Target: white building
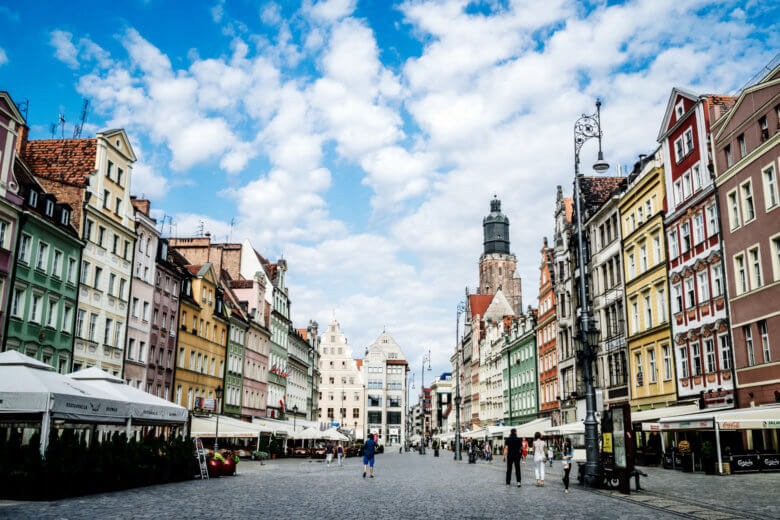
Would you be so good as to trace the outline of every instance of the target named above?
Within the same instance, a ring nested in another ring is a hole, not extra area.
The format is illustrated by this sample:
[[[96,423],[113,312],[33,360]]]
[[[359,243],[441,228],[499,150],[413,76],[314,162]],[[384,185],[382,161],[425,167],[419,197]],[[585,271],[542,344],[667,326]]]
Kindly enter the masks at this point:
[[[479,421],[482,426],[498,424],[504,417],[503,394],[503,377],[502,350],[504,346],[504,333],[505,327],[504,318],[514,316],[514,310],[500,288],[493,297],[485,312],[483,319],[486,324],[485,337],[480,341],[479,356]]]
[[[319,409],[318,418],[322,426],[337,426],[354,432],[356,438],[363,438],[365,434],[365,387],[361,370],[362,360],[353,358],[351,348],[346,337],[341,331],[339,322],[333,320],[323,334],[319,345],[320,359]]]
[[[387,332],[383,332],[368,349],[364,365],[364,373],[366,384],[366,413],[368,434],[377,434],[380,444],[392,445],[406,442],[408,436],[406,418],[406,386],[408,366],[400,347]]]

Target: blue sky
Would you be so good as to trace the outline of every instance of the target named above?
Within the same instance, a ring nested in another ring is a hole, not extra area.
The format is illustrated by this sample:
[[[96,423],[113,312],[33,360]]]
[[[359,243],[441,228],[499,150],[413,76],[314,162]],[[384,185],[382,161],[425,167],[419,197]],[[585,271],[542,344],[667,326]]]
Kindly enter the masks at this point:
[[[453,343],[455,308],[466,286],[475,287],[481,243],[481,221],[493,193],[498,193],[511,222],[511,240],[523,281],[525,305],[536,305],[541,237],[552,234],[552,204],[558,183],[571,191],[571,125],[579,114],[592,110],[594,98],[602,97],[606,158],[613,164],[632,165],[638,154],[652,150],[666,100],[674,85],[700,92],[733,93],[777,53],[779,8],[773,2],[676,0],[618,2],[409,0],[404,2],[343,0],[174,2],[130,0],[119,5],[102,2],[0,2],[0,87],[20,102],[28,98],[31,138],[48,138],[51,123],[64,112],[69,136],[85,97],[91,104],[85,135],[113,125],[127,128],[141,161],[134,168],[133,191],[151,198],[157,216],[170,215],[175,234],[193,233],[200,221],[220,240],[249,238],[265,256],[288,258],[294,319],[301,325],[313,317],[324,325],[334,312],[359,353],[387,326],[416,368],[424,347],[432,350],[436,372],[446,371]]]

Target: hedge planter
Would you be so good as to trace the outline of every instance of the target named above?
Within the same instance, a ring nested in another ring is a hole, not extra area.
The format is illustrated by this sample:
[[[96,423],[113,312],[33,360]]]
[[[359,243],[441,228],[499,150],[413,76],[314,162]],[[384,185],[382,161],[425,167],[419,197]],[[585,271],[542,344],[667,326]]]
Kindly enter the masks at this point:
[[[214,478],[219,477],[222,473],[222,469],[223,463],[216,459],[208,459],[207,464],[208,473],[210,478]]]

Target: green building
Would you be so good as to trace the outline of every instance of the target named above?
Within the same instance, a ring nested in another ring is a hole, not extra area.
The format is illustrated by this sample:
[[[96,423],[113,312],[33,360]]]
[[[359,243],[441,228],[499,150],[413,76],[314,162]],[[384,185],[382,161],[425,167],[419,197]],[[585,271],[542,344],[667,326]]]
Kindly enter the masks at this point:
[[[273,303],[271,308],[270,325],[271,336],[269,362],[267,392],[267,418],[287,418],[287,379],[291,372],[288,363],[289,334],[291,326],[290,313],[290,303],[284,279],[287,267],[285,259],[281,259],[275,264],[268,264],[266,267],[273,285],[272,290]]]
[[[58,203],[54,195],[46,192],[23,163],[16,160],[15,171],[23,201],[17,247],[17,255],[11,278],[8,311],[5,334],[6,342],[5,348],[16,350],[50,365],[63,374],[71,372],[75,322],[77,307],[79,271],[84,243],[79,240],[77,231],[71,223],[72,209],[69,205]]]
[[[249,327],[248,319],[237,298],[227,283],[223,283],[222,288],[225,294],[225,300],[229,318],[229,326],[227,346],[226,367],[224,378],[224,395],[223,414],[241,417],[242,413],[244,356],[247,334]]]
[[[504,406],[504,422],[508,425],[519,425],[538,418],[537,352],[536,333],[535,329],[537,316],[536,310],[529,307],[527,313],[521,315],[514,320],[510,329],[504,336],[505,342],[502,354],[505,359],[505,368],[503,372],[504,390],[503,394]]]

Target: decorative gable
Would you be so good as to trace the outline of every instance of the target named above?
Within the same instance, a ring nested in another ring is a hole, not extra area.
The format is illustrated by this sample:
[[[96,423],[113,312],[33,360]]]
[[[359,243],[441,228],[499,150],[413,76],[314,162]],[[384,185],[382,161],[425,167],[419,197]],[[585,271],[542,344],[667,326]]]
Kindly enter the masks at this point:
[[[658,142],[662,142],[664,138],[668,135],[677,124],[681,116],[689,111],[695,104],[698,100],[698,96],[692,93],[676,87],[672,91],[668,100],[665,112],[657,139]],[[682,109],[682,114],[678,111]]]
[[[506,316],[511,316],[515,314],[513,308],[500,288],[493,297],[485,312],[483,319],[487,320],[500,321]]]

